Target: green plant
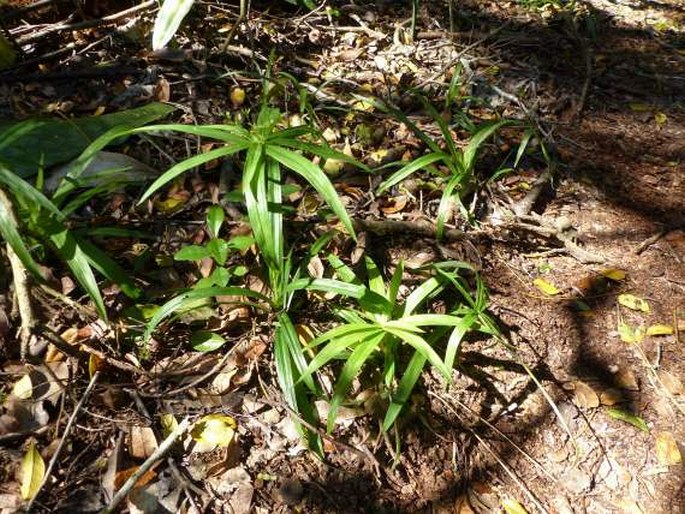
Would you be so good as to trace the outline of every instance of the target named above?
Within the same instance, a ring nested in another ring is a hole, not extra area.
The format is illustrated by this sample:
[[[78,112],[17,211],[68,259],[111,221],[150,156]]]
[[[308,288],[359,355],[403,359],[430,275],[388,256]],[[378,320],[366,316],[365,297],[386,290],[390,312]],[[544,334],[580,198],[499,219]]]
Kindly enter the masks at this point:
[[[378,106],[396,117],[412,130],[428,149],[428,153],[403,166],[379,185],[378,190],[379,194],[399,183],[417,171],[425,169],[438,176],[445,175],[434,168],[437,163],[447,169],[446,180],[436,216],[436,227],[437,237],[441,238],[444,232],[444,226],[455,205],[459,207],[466,219],[470,219],[469,213],[463,203],[462,198],[474,189],[475,183],[475,176],[474,172],[479,150],[489,137],[502,127],[514,123],[508,120],[502,120],[482,125],[474,130],[464,149],[458,147],[449,126],[437,110],[423,97],[419,96],[425,109],[437,124],[442,134],[445,145],[444,149],[400,110],[387,104]],[[453,79],[447,99],[449,106],[455,97],[456,83]]]
[[[64,194],[50,198],[0,164],[0,183],[11,191],[18,214],[20,226],[15,226],[8,211],[9,206],[3,205],[0,211],[0,234],[13,249],[24,265],[38,280],[43,280],[41,272],[32,254],[46,246],[57,253],[71,270],[75,278],[92,300],[99,315],[103,320],[107,319],[106,309],[93,270],[97,270],[101,274],[121,287],[123,292],[134,299],[140,292],[122,268],[104,252],[87,239],[87,232],[72,228],[67,215],[82,206],[94,194],[101,192],[107,188],[103,185],[86,194],[82,194],[73,199],[64,207],[63,202],[70,198]]]
[[[199,279],[193,287],[197,289],[214,286],[225,287],[233,276],[238,277],[242,276],[248,271],[244,265],[225,266],[228,257],[231,252],[247,250],[254,242],[254,238],[250,236],[236,236],[228,240],[221,238],[219,233],[225,217],[224,209],[218,205],[213,205],[208,209],[206,221],[210,240],[203,245],[189,245],[182,248],[173,256],[176,261],[199,261],[206,258],[211,258],[215,266],[210,276]]]
[[[442,263],[433,267],[434,274],[423,281],[404,300],[400,296],[400,287],[405,269],[400,261],[389,282],[385,283],[377,266],[369,257],[365,258],[367,279],[365,284],[336,256],[330,255],[328,259],[340,280],[363,288],[355,295],[359,307],[338,309],[337,313],[344,323],[316,337],[306,350],[319,350],[302,374],[306,377],[335,360],[343,360],[344,364],[335,385],[328,415],[328,430],[333,428],[337,410],[345,398],[354,379],[366,365],[375,362],[382,368],[384,386],[390,391],[390,403],[383,422],[383,430],[390,430],[408,400],[427,361],[449,382],[451,378],[451,371],[458,358],[459,349],[466,333],[475,330],[499,337],[497,326],[487,313],[487,294],[479,276],[475,274],[476,290],[473,296],[465,279],[459,275],[460,271],[472,272],[472,268],[465,263],[455,262]],[[439,295],[448,299],[448,292],[457,293],[454,303],[442,314],[425,313],[431,309],[431,301]],[[403,348],[412,348],[413,354],[407,365],[402,365]],[[441,359],[436,349],[445,337],[448,343]]]

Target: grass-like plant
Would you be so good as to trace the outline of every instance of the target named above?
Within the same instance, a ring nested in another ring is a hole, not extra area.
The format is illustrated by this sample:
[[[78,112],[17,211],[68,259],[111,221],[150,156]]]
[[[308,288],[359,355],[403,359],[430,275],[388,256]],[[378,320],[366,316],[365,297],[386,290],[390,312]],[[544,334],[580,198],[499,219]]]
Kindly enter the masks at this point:
[[[427,170],[446,179],[436,217],[436,237],[441,238],[444,232],[444,226],[455,205],[459,207],[466,219],[470,219],[469,213],[462,201],[463,196],[473,191],[475,184],[475,169],[479,151],[485,142],[502,127],[514,123],[509,120],[501,120],[484,124],[474,128],[468,141],[463,148],[459,146],[453,135],[451,128],[434,106],[423,97],[418,95],[425,109],[438,126],[444,139],[444,148],[424,131],[419,128],[411,119],[399,109],[387,104],[376,104],[381,108],[393,115],[411,129],[427,148],[428,152],[403,166],[380,184],[378,188],[379,194],[398,184],[418,171]],[[456,84],[453,80],[446,98],[453,99]],[[437,164],[447,170],[447,175],[435,168]]]
[[[376,265],[369,257],[365,258],[367,277],[363,283],[337,256],[330,255],[329,260],[338,277],[343,281],[362,287],[362,293],[355,296],[359,307],[338,309],[337,314],[345,322],[316,337],[307,348],[318,351],[302,374],[306,377],[335,360],[343,360],[344,364],[335,385],[328,415],[328,431],[333,429],[337,411],[350,389],[352,382],[365,366],[375,363],[381,367],[385,386],[390,393],[390,403],[383,422],[383,430],[390,430],[408,400],[426,364],[433,366],[449,382],[465,333],[475,330],[499,337],[497,326],[487,313],[487,294],[480,277],[475,274],[476,292],[472,295],[466,282],[459,271],[474,272],[469,265],[459,262],[446,262],[435,266],[433,276],[428,277],[405,298],[400,298],[400,287],[405,269],[400,261],[387,285]],[[430,301],[440,295],[448,299],[451,292],[453,305],[443,314],[430,313]],[[407,364],[403,366],[402,353],[405,348],[412,349],[413,355]],[[442,357],[437,353],[443,340],[447,341]]]
[[[0,183],[11,192],[17,210],[19,226],[15,226],[7,206],[3,205],[0,211],[0,233],[21,260],[24,266],[39,280],[43,280],[40,269],[33,255],[41,249],[53,250],[70,269],[79,284],[92,300],[98,314],[103,320],[107,319],[106,309],[95,277],[94,270],[120,286],[123,292],[132,298],[136,298],[140,293],[126,272],[110,257],[89,240],[87,231],[82,231],[72,227],[68,216],[85,204],[90,198],[107,190],[113,183],[96,187],[72,197],[63,192],[54,194],[49,198],[38,189],[0,164]]]

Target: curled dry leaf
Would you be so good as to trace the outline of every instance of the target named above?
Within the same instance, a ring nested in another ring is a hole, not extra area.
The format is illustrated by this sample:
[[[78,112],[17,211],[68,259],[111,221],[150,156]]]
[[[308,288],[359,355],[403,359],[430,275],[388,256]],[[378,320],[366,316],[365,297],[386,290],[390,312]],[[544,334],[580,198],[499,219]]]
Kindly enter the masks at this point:
[[[158,445],[157,440],[151,427],[141,426],[131,426],[129,432],[129,454],[135,458],[142,459],[146,459],[157,449]]]
[[[595,408],[600,405],[600,399],[596,392],[587,383],[580,381],[574,382],[574,401],[578,407],[585,409]]]

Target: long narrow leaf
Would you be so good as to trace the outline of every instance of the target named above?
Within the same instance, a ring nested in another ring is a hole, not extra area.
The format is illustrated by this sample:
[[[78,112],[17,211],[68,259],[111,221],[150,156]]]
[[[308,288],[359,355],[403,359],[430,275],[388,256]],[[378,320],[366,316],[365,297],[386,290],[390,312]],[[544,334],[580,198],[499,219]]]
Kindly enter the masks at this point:
[[[4,202],[0,202],[0,234],[2,237],[13,250],[24,266],[40,281],[44,280],[40,269],[32,257],[21,236],[14,222],[14,216],[7,211],[7,207]]]
[[[448,382],[451,381],[451,374],[449,369],[448,369],[432,347],[427,343],[425,339],[414,333],[406,330],[402,330],[397,328],[384,326],[384,330],[405,342],[413,347],[418,351],[423,354],[426,358],[434,367],[440,371]]]
[[[436,237],[438,240],[442,239],[444,232],[444,227],[447,220],[447,216],[453,211],[454,204],[462,203],[458,193],[454,193],[455,188],[465,180],[469,179],[463,175],[456,175],[451,177],[444,189],[440,201],[436,217]]]
[[[251,298],[263,302],[269,302],[266,297],[254,291],[240,287],[232,287],[212,287],[195,289],[178,295],[161,306],[147,324],[143,336],[143,341],[147,342],[158,325],[166,318],[192,304],[197,300],[207,298],[231,296]],[[237,299],[236,304],[244,304],[248,302]]]
[[[243,142],[240,144],[226,146],[193,156],[180,162],[173,166],[155,180],[142,196],[138,203],[141,203],[148,199],[153,193],[186,171],[196,167],[207,162],[228,156],[244,150],[249,146],[249,142]]]
[[[452,369],[454,365],[455,358],[459,351],[461,343],[465,334],[473,327],[477,317],[475,314],[471,313],[463,317],[458,325],[453,330],[448,341],[447,348],[445,354],[445,364],[447,368]]]
[[[105,252],[87,240],[74,235],[78,244],[87,258],[90,265],[106,278],[119,286],[124,294],[133,299],[138,298],[142,291],[137,287],[131,279],[129,274]]]
[[[362,324],[358,325],[345,325],[335,328],[316,339],[309,344],[307,348],[311,348],[326,341],[329,341],[313,359],[304,373],[309,374],[313,373],[320,368],[341,355],[348,349],[354,347],[361,341],[369,337],[382,333],[381,329],[371,324]]]
[[[184,18],[188,13],[196,0],[164,0],[155,20],[152,39],[152,50],[161,50],[171,40],[178,30]]]
[[[377,191],[379,194],[385,191],[391,187],[399,183],[417,171],[425,168],[439,161],[445,162],[449,160],[449,156],[445,153],[439,150],[422,156],[414,160],[394,173],[387,179],[379,185]]]
[[[369,333],[358,345],[347,360],[336,383],[334,390],[333,397],[330,403],[327,424],[327,429],[329,433],[333,430],[338,409],[345,397],[354,379],[358,374],[363,366],[367,361],[370,355],[377,349],[384,337],[384,334],[375,334]]]
[[[475,161],[478,151],[483,143],[492,135],[503,126],[512,124],[514,122],[510,120],[500,120],[500,121],[486,124],[481,126],[471,138],[463,153],[463,164],[465,172],[470,172],[475,165]]]
[[[93,302],[98,313],[103,320],[107,321],[107,315],[104,303],[96,280],[89,263],[87,256],[80,247],[72,234],[64,227],[50,232],[49,237],[60,255],[69,267],[77,281],[84,289]]]
[[[15,195],[20,195],[24,197],[30,202],[43,208],[55,216],[59,220],[63,220],[64,216],[56,206],[44,195],[40,191],[24,180],[0,164],[0,183],[4,184]]]
[[[266,154],[301,176],[311,185],[315,188],[329,206],[338,217],[349,233],[354,238],[356,238],[353,226],[348,214],[332,184],[323,171],[309,160],[294,152],[283,147],[272,145],[267,145],[265,149]]]
[[[410,396],[426,363],[426,357],[419,351],[416,350],[405,370],[396,391],[392,396],[391,403],[388,408],[383,423],[383,430],[387,432],[393,425]]]
[[[425,281],[412,291],[405,301],[404,316],[407,316],[413,313],[417,307],[432,295],[444,288],[444,280],[440,280],[436,277],[432,277]]]

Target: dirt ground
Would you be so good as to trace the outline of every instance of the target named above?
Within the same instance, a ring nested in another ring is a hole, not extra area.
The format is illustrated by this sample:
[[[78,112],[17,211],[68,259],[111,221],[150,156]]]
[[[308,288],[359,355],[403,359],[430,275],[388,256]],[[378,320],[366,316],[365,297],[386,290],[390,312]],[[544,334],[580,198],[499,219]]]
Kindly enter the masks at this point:
[[[356,402],[348,405],[327,445],[324,462],[302,448],[277,390],[266,326],[239,337],[238,376],[227,394],[211,396],[205,383],[187,385],[213,367],[223,355],[204,354],[191,364],[163,351],[151,366],[177,365],[189,376],[144,380],[121,371],[99,388],[77,423],[48,488],[35,507],[40,512],[98,512],[106,503],[104,478],[117,451],[133,462],[130,426],[147,426],[161,411],[202,413],[216,407],[238,419],[238,442],[226,451],[174,456],[128,504],[129,512],[279,512],[592,513],[685,513],[685,475],[679,454],[685,451],[685,345],[685,11],[681,1],[594,1],[580,3],[575,16],[551,8],[531,9],[514,2],[457,1],[457,30],[450,38],[447,6],[440,2],[421,2],[416,40],[401,40],[412,9],[403,2],[332,2],[342,13],[339,29],[330,29],[324,11],[286,16],[260,1],[224,56],[216,57],[223,27],[238,12],[235,5],[202,3],[188,21],[197,31],[181,30],[178,42],[188,53],[151,57],[123,18],[112,26],[88,28],[40,40],[29,60],[70,41],[77,50],[53,58],[42,68],[30,63],[0,75],[0,116],[18,118],[38,113],[66,116],[134,106],[154,98],[168,99],[181,107],[180,120],[215,123],[230,107],[230,89],[239,83],[252,96],[258,87],[241,71],[254,61],[262,65],[272,46],[285,57],[278,66],[301,79],[330,80],[338,99],[359,84],[370,84],[377,96],[394,95],[408,84],[445,89],[444,66],[462,61],[469,72],[469,93],[501,116],[530,120],[547,138],[549,161],[534,156],[502,180],[484,187],[478,197],[477,228],[456,220],[453,227],[468,235],[442,244],[418,234],[367,235],[366,246],[391,263],[427,252],[464,258],[477,266],[490,292],[490,309],[513,348],[476,338],[465,343],[451,386],[427,371],[398,432],[382,435],[364,384],[357,384]],[[31,438],[53,447],[88,380],[86,372],[75,374],[61,405],[48,408],[47,420],[35,434],[20,434],[0,425],[0,512],[18,512],[16,468]],[[369,179],[344,174],[340,182],[357,217],[383,216],[406,221],[431,218],[431,195],[391,215],[368,190]],[[415,141],[400,125],[380,121],[387,130],[374,151],[417,152]],[[2,380],[8,392],[21,372],[9,328],[5,333]],[[56,330],[79,324],[74,315],[58,309]],[[108,71],[97,74],[94,64],[116,64]],[[492,164],[488,154],[478,166],[483,173]],[[513,221],[502,213],[521,208]],[[178,395],[165,394],[174,387],[186,388]],[[145,494],[165,501],[146,503]],[[8,283],[3,301],[12,303]]]

